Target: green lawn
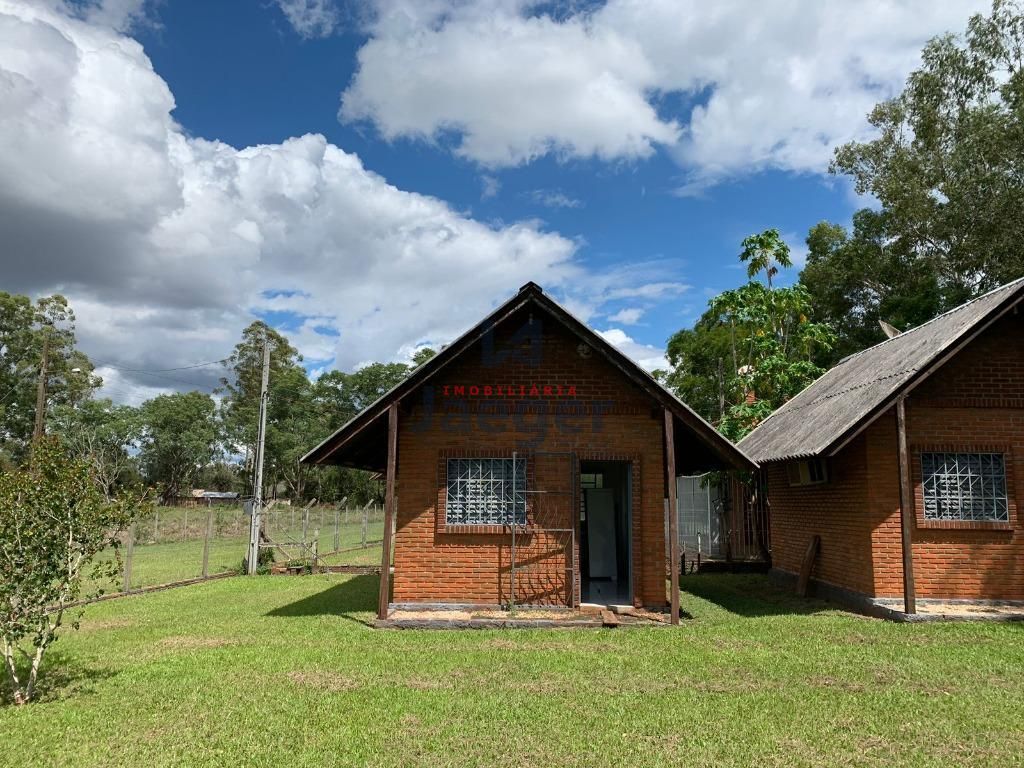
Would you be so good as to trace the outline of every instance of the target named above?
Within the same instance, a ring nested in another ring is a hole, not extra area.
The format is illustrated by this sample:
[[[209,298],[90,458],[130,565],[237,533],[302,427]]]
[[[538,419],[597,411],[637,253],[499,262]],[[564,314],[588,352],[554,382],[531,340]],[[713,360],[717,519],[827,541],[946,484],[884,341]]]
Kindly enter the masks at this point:
[[[133,550],[131,585],[135,589],[199,577],[202,573],[202,561],[207,514],[207,509],[160,507],[157,514],[136,523],[136,543]],[[380,565],[383,530],[382,511],[375,510],[367,525],[367,548],[362,548],[362,520],[358,511],[338,514],[338,546],[344,551],[325,555],[322,562],[332,565]],[[215,525],[210,547],[208,572],[212,575],[240,568],[248,546],[248,518],[237,508],[215,508]],[[272,509],[268,522],[268,535],[290,552],[301,553],[301,548],[290,542],[302,541],[302,509]],[[316,533],[320,553],[331,553],[335,544],[333,510],[315,510],[306,528],[306,540],[312,541]],[[280,561],[287,559],[281,551],[275,551],[275,558]]]
[[[7,765],[282,766],[382,765],[621,766],[1013,765],[1024,761],[1024,626],[1003,624],[901,625],[863,618],[782,596],[756,576],[685,577],[684,609],[694,617],[679,628],[625,628],[606,630],[386,631],[367,628],[376,596],[375,576],[233,578],[90,606],[80,629],[55,645],[40,703],[22,708],[0,705],[0,762]]]

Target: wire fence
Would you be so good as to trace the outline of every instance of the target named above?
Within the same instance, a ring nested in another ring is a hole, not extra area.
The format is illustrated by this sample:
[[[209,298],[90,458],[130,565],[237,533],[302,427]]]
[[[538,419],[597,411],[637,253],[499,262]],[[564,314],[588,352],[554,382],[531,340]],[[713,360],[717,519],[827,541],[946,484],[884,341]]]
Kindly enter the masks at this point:
[[[102,562],[115,562],[120,576],[115,584],[103,583],[105,591],[119,590],[123,592],[177,582],[243,572],[243,563],[248,554],[250,516],[242,506],[213,505],[206,507],[156,507],[151,514],[139,519],[123,534],[119,557],[110,551],[97,558]],[[339,508],[325,505],[304,508],[277,503],[263,511],[265,548],[273,552],[275,564],[284,564],[291,560],[310,561],[315,552],[318,566],[380,566],[384,516],[382,507]]]

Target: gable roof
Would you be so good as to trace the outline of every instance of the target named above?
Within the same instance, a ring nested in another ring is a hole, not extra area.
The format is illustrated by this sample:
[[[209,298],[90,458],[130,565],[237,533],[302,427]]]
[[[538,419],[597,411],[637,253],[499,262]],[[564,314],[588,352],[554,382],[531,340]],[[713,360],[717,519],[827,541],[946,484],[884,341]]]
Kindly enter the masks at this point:
[[[739,443],[740,448],[759,463],[835,454],[880,414],[888,409],[897,397],[911,389],[1024,298],[1024,278],[1020,278],[907,331],[844,359],[775,411]]]
[[[380,451],[386,442],[388,408],[423,385],[456,360],[477,341],[516,312],[529,305],[542,309],[600,354],[614,367],[650,395],[658,404],[667,409],[719,459],[723,466],[750,469],[756,466],[744,453],[695,412],[676,397],[633,361],[545,294],[537,283],[529,282],[511,298],[432,358],[416,368],[411,374],[302,457],[302,463],[323,464],[339,464],[366,469],[382,470]],[[338,453],[345,453],[344,458],[338,458]]]

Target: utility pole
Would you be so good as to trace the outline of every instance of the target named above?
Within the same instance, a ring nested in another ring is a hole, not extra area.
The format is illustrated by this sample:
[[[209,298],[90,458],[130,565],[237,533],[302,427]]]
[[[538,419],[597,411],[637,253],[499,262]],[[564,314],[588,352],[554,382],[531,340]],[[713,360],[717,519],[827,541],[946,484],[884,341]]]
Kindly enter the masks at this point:
[[[43,437],[45,430],[45,419],[48,377],[49,336],[44,330],[42,353],[37,389],[36,409],[33,440],[36,441]]]
[[[264,338],[262,376],[259,411],[259,420],[255,464],[255,476],[250,535],[250,542],[248,564],[248,575],[255,575],[257,567],[259,551],[263,502],[263,478],[264,456],[270,361],[270,349],[269,338]]]

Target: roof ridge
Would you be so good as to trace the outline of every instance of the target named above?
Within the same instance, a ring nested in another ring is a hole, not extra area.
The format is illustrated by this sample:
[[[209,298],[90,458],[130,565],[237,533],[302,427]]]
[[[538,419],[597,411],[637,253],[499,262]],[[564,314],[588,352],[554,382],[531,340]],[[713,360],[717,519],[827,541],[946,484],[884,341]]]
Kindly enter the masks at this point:
[[[998,292],[1008,289],[1018,283],[1024,283],[1024,277],[1020,277],[990,290],[959,305],[937,315],[912,328],[901,332],[895,336],[883,340],[871,346],[850,354],[839,361],[832,369],[836,368],[865,353],[913,333],[928,326],[949,315],[959,312],[984,299]]]

